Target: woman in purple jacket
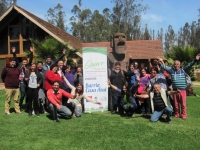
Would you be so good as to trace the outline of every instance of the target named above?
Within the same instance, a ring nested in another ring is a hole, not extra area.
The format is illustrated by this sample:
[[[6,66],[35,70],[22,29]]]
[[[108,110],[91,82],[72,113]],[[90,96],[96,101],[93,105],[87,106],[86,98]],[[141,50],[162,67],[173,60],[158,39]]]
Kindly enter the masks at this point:
[[[76,69],[74,68],[71,69],[71,66],[69,65],[66,66],[65,75],[66,78],[73,87],[74,85],[74,76]],[[66,90],[69,94],[71,91],[71,90],[65,82],[64,81],[65,88],[66,86]]]

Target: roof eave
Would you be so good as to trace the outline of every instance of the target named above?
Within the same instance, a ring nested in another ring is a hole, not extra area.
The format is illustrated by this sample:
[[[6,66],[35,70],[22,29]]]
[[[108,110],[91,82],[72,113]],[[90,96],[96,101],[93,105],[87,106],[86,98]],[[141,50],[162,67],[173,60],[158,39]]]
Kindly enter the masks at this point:
[[[6,10],[0,18],[0,22],[1,21],[5,18],[6,15],[7,17],[8,13],[10,13],[14,6],[13,4],[9,9]]]

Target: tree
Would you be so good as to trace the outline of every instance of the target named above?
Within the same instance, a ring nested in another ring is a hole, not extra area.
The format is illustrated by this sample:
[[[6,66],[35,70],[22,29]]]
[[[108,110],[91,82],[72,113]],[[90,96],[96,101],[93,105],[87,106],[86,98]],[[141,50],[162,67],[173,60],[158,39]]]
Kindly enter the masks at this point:
[[[59,57],[62,52],[64,48],[68,51],[66,51],[67,60],[67,64],[71,65],[73,66],[74,64],[72,58],[77,57],[76,52],[80,52],[79,51],[78,49],[70,49],[68,48],[68,44],[64,44],[58,41],[52,37],[48,37],[43,40],[33,39],[31,39],[31,42],[34,46],[34,51],[35,55],[34,57],[35,61],[42,61],[44,62],[46,58],[46,56],[51,56],[51,58],[55,60],[56,59]],[[30,51],[28,50],[24,50],[26,56],[29,57],[30,57]],[[79,61],[79,58],[78,59]]]
[[[168,59],[178,60],[180,61],[182,66],[185,66],[186,65],[193,60],[194,60],[195,57],[198,53],[197,49],[195,47],[187,46],[183,47],[177,46],[173,46],[171,50],[172,51],[166,51],[165,53],[165,57]],[[193,80],[195,79],[194,70],[195,66],[197,66],[197,64],[195,64],[193,68],[187,72]]]
[[[75,15],[70,18],[71,23],[70,23],[72,26],[71,31],[72,29],[72,34],[78,38],[85,42],[88,42],[90,38],[89,34],[90,28],[89,26],[91,17],[92,15],[92,13],[90,9],[86,9],[82,10],[81,8],[82,2],[81,4],[79,0],[79,5],[74,5],[73,9],[70,11]]]
[[[183,47],[191,44],[191,40],[190,42],[191,38],[191,30],[190,25],[186,22],[183,28],[180,28],[179,32],[178,33],[178,46],[182,46]]]
[[[190,28],[191,32],[190,40],[191,42],[191,46],[195,46],[196,40],[196,34],[197,30],[196,32],[197,28],[196,21],[193,21],[191,25],[191,30]]]
[[[100,14],[98,10],[95,10],[91,17],[90,23],[89,25],[91,33],[90,36],[91,37],[90,41],[96,41],[94,42],[105,41],[109,41],[111,33],[110,31],[110,27],[109,22],[105,17],[104,15]]]
[[[13,4],[16,4],[17,0],[0,0],[0,16]],[[14,3],[12,3],[12,2],[13,2]]]
[[[146,23],[145,28],[145,30],[143,35],[143,39],[146,40],[151,40],[151,36],[149,32],[148,25]]]
[[[112,30],[113,33],[118,32],[124,32],[129,40],[130,39],[131,39],[133,35],[134,40],[135,39],[137,39],[139,34],[140,29],[141,13],[145,12],[145,11],[147,8],[147,6],[143,6],[141,3],[137,3],[137,1],[135,0],[113,0],[110,2],[114,3],[113,11],[111,15],[111,19],[113,27]]]
[[[46,14],[47,20],[48,22],[64,30],[67,30],[67,26],[65,25],[65,21],[64,16],[65,18],[65,13],[66,12],[62,11],[62,7],[63,8],[61,4],[58,3],[57,6],[56,6],[53,8],[49,8],[48,12],[47,10],[47,16]]]
[[[170,26],[169,24],[168,29],[165,34],[165,43],[164,41],[165,50],[171,50],[172,48],[176,43],[175,44],[176,40],[176,35],[171,25]]]

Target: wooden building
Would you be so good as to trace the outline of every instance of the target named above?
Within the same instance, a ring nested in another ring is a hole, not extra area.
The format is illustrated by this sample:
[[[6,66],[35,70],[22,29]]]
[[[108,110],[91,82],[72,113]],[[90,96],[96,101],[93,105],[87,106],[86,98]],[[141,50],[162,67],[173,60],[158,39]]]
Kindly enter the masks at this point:
[[[4,66],[8,63],[8,58],[12,57],[11,51],[11,47],[16,47],[16,49],[17,57],[21,58],[26,56],[23,53],[23,51],[29,49],[30,45],[31,45],[30,38],[44,39],[47,36],[51,36],[63,43],[69,42],[69,48],[74,49],[81,49],[82,45],[81,46],[82,41],[75,37],[67,33],[63,30],[43,20],[22,8],[16,5],[12,5],[1,17],[0,15],[0,72]]]
[[[110,47],[110,42],[102,42],[84,43],[77,38],[69,34],[65,31],[45,21],[17,5],[12,5],[5,13],[0,16],[0,73],[4,66],[8,63],[8,58],[12,57],[11,51],[11,47],[16,47],[17,56],[19,59],[25,56],[23,51],[29,49],[30,45],[31,45],[30,38],[44,39],[45,37],[50,36],[54,37],[54,38],[63,43],[69,43],[69,48],[74,49],[80,49],[83,47],[107,47],[108,51],[113,51]],[[139,62],[143,62],[147,63],[147,58],[154,58],[157,56],[163,56],[163,52],[162,45],[161,41],[157,40],[135,40],[131,41],[127,41],[126,46],[127,44],[127,52],[133,56],[133,59]]]

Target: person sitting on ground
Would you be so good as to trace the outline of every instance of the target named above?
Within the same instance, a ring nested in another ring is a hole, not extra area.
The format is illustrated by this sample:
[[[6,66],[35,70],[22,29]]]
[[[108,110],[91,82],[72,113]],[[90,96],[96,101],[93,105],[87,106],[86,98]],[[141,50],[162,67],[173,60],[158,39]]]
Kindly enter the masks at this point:
[[[72,113],[69,108],[66,108],[68,107],[62,105],[62,100],[63,96],[70,98],[74,98],[74,95],[71,94],[59,88],[60,82],[61,81],[54,81],[52,85],[52,89],[49,89],[47,92],[47,97],[49,101],[49,108],[48,106],[50,114],[54,121],[59,122],[59,118],[57,117],[69,117],[67,118],[71,117]]]
[[[180,90],[174,91],[167,91],[161,87],[158,83],[155,83],[153,86],[153,91],[150,92],[150,96],[151,106],[153,114],[151,116],[150,121],[153,122],[157,122],[160,117],[162,117],[163,113],[165,113],[167,115],[166,120],[169,124],[171,123],[172,109],[172,107],[169,99],[168,96],[169,95],[182,92]],[[149,96],[148,94],[144,95],[139,95],[135,94],[134,96],[140,98],[149,98]]]
[[[132,115],[130,116],[134,117],[134,114],[137,107],[137,104],[134,97],[132,95],[131,91],[130,91],[128,86],[127,85],[123,85],[122,89],[120,89],[117,87],[111,84],[111,83],[108,79],[108,85],[111,85],[109,86],[120,93],[123,100],[124,101],[120,101],[124,103],[120,105],[124,106],[123,107],[123,108],[127,115]]]
[[[74,98],[72,98],[68,99],[67,103],[67,107],[69,107],[70,108],[72,112],[74,117],[77,116],[75,117],[80,117],[82,114],[82,100],[85,99],[92,103],[101,105],[101,102],[96,101],[92,99],[87,96],[86,95],[83,91],[83,86],[80,84],[79,84],[75,87],[71,85],[64,75],[63,73],[63,78],[66,83],[71,90],[71,94],[74,95]]]

